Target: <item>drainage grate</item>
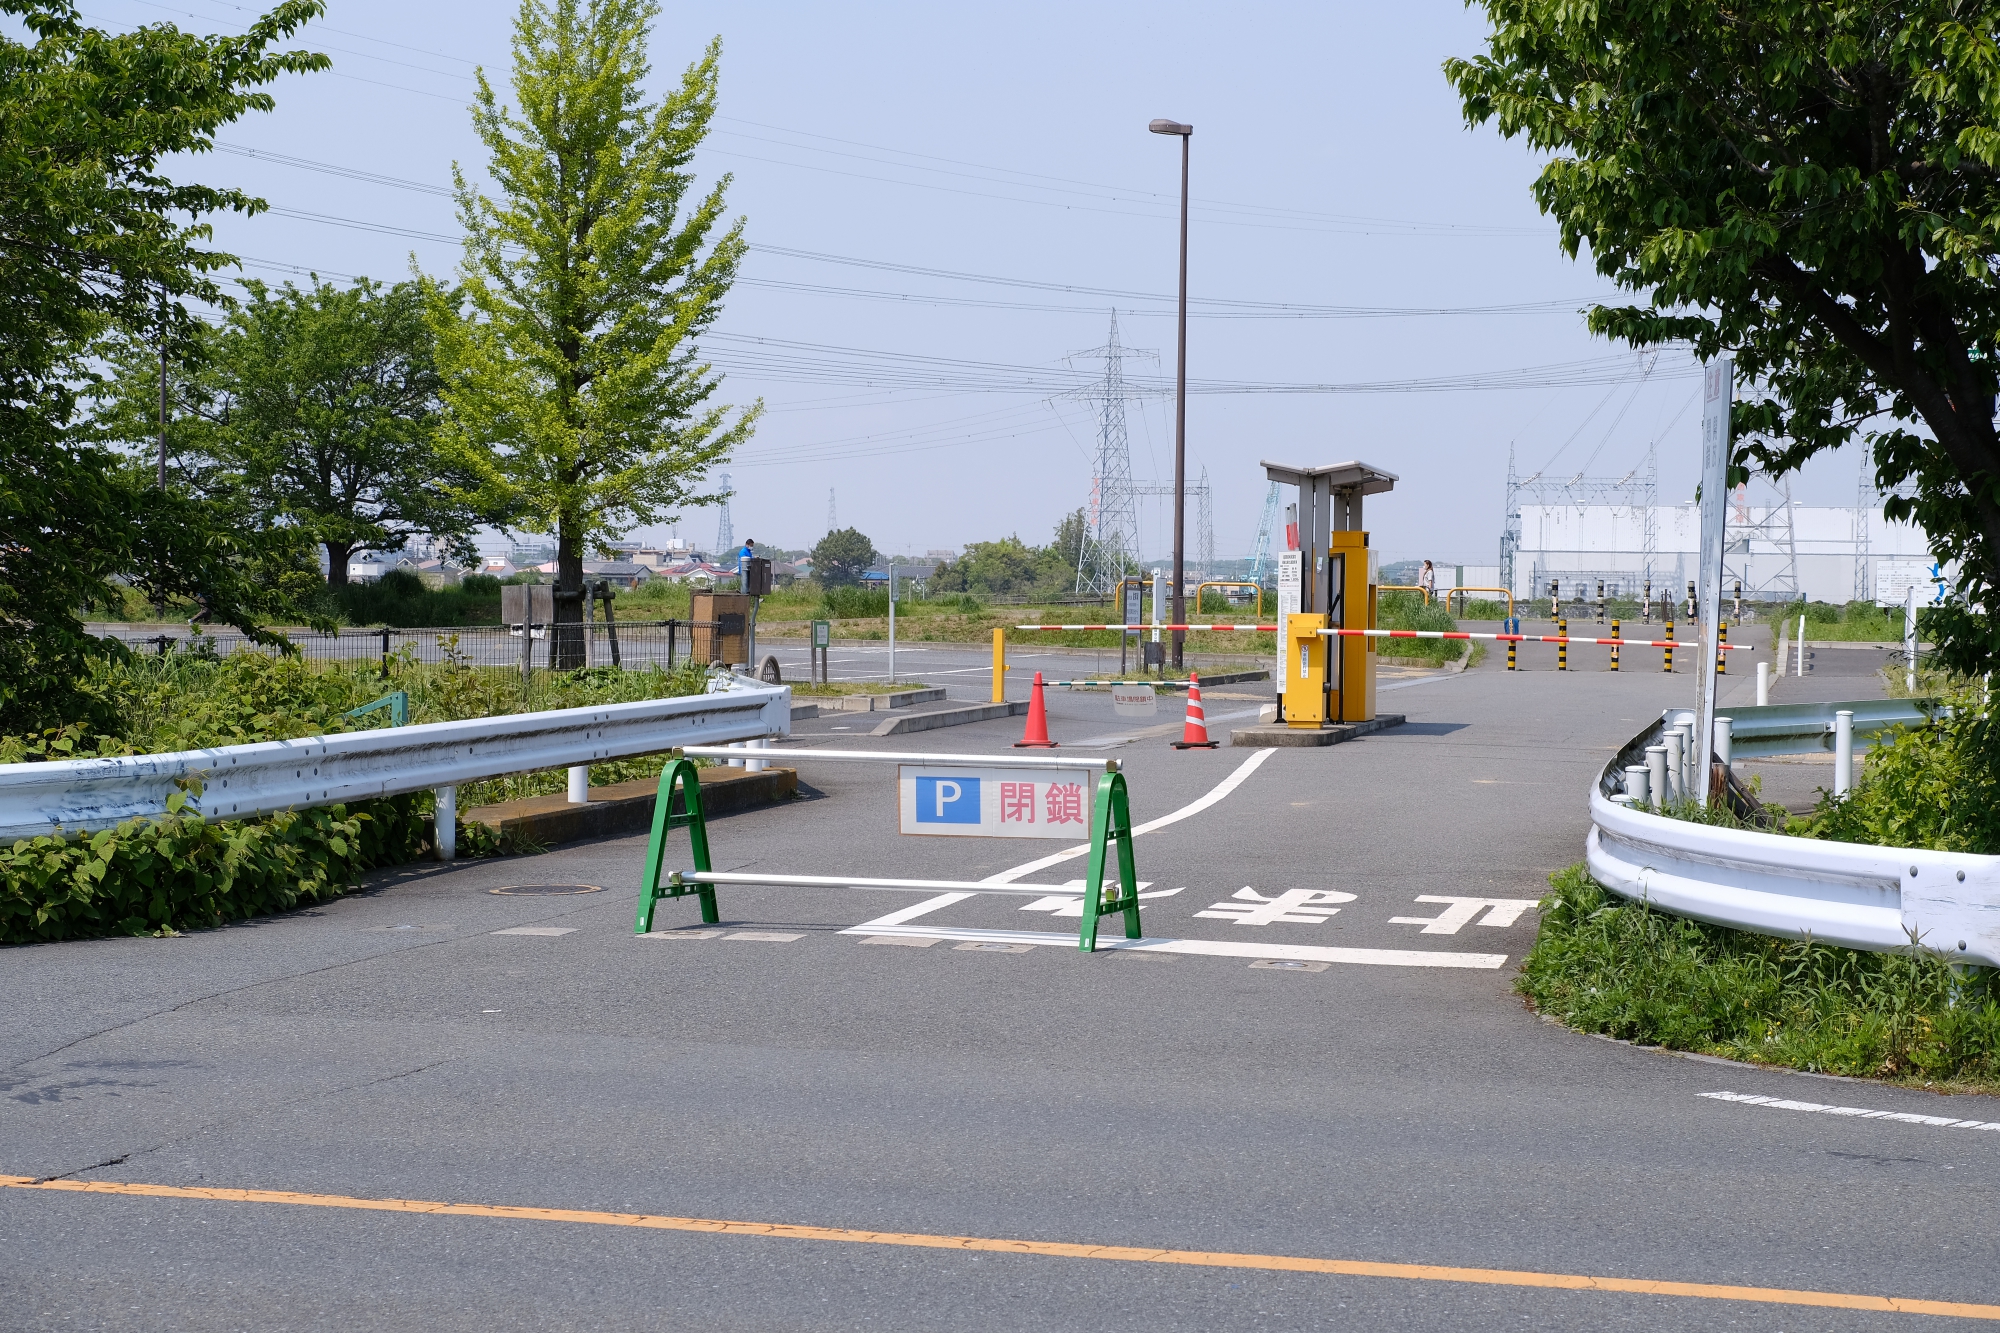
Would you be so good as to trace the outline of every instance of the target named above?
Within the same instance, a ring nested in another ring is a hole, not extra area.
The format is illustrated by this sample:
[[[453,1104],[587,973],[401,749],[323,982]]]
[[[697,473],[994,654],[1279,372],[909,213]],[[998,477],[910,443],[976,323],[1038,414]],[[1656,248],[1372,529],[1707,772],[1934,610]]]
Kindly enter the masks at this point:
[[[489,894],[512,896],[550,896],[584,894],[602,891],[602,886],[578,884],[529,884],[495,888],[488,890]]]
[[[1264,959],[1251,962],[1248,966],[1255,968],[1293,970],[1315,972],[1327,970],[1330,964],[1322,961],[1287,960],[1283,959]]]

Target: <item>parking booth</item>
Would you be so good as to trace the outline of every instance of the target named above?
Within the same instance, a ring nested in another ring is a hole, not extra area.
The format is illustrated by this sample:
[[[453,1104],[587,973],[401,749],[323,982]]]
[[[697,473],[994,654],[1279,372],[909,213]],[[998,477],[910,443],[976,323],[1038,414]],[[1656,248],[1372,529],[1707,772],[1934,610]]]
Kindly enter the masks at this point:
[[[1268,480],[1298,487],[1299,576],[1296,607],[1280,605],[1278,703],[1280,720],[1296,730],[1373,720],[1376,701],[1376,642],[1362,631],[1376,630],[1379,562],[1363,525],[1363,497],[1392,491],[1398,476],[1358,461],[1310,468],[1263,461]]]

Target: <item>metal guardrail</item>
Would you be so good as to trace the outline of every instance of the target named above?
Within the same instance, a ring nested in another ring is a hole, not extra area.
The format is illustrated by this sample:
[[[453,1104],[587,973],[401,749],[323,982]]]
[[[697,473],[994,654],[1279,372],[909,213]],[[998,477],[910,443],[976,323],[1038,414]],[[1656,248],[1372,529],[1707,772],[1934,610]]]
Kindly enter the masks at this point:
[[[153,755],[0,765],[0,841],[45,835],[58,826],[70,832],[108,829],[129,818],[164,814],[169,797],[191,779],[204,788],[187,806],[210,819],[239,818],[445,787],[513,773],[573,766],[697,745],[790,734],[790,689],[736,678],[718,682],[710,694],[426,724],[310,738]]]
[[[1643,761],[1646,747],[1660,743],[1665,721],[1650,725],[1607,764],[1590,794],[1592,826],[1586,841],[1586,865],[1596,881],[1616,893],[1698,920],[1763,933],[1882,952],[1907,947],[1913,932],[1924,946],[1968,963],[2000,967],[2000,857],[1842,843],[1706,825],[1668,817],[1610,799],[1621,792],[1625,767]],[[1821,732],[1804,730],[1795,717],[1763,719],[1775,727],[1794,726],[1789,743],[1774,732],[1766,735],[1767,754],[1819,749]],[[1866,701],[1824,705],[1783,705],[1731,711],[1756,728],[1760,712],[1886,708],[1906,701]]]
[[[1838,711],[1851,711],[1855,750],[1870,749],[1896,727],[1925,727],[1935,720],[1942,706],[1935,699],[1884,699],[1847,702],[1782,704],[1729,710],[1732,757],[1740,758],[1834,750]],[[1684,709],[1668,709],[1663,716],[1670,720],[1689,711]]]

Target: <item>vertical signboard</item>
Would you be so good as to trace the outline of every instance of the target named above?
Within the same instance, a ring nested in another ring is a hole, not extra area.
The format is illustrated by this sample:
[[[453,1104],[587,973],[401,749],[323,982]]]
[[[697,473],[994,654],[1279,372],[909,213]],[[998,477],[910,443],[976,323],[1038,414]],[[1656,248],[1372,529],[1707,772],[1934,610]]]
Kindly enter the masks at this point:
[[[1697,621],[1702,647],[1698,650],[1700,693],[1695,744],[1695,794],[1699,803],[1706,806],[1713,747],[1720,615],[1722,608],[1723,561],[1728,500],[1726,481],[1730,455],[1730,416],[1733,399],[1733,360],[1724,357],[1704,367],[1704,406],[1702,420],[1702,461],[1700,507],[1700,562],[1697,573]]]
[[[1278,554],[1276,564],[1276,604],[1277,646],[1273,677],[1281,697],[1287,677],[1286,646],[1286,617],[1301,611],[1302,577],[1302,553],[1294,548]]]

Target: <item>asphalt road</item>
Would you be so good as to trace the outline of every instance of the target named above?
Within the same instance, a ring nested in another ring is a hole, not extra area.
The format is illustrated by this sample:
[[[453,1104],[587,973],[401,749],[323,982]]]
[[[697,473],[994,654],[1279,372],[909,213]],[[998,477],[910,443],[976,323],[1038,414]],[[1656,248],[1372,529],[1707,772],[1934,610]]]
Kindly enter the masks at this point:
[[[1546,1273],[1969,1302],[2000,1300],[1991,1216],[2000,1182],[2000,1133],[1717,1101],[1715,1091],[1995,1122],[2000,1103],[1681,1058],[1580,1036],[1536,1019],[1510,991],[1546,874],[1579,859],[1590,777],[1643,720],[1692,697],[1692,674],[1501,669],[1494,657],[1466,674],[1390,680],[1381,702],[1409,725],[1327,750],[1173,752],[1145,721],[1115,718],[1102,696],[1058,695],[1050,705],[1057,738],[1124,761],[1139,822],[1162,819],[1241,779],[1218,801],[1137,839],[1148,941],[1184,947],[1079,954],[1059,905],[992,895],[938,904],[901,922],[936,942],[877,944],[865,924],[921,905],[922,894],[724,888],[721,927],[703,933],[691,900],[661,906],[661,939],[631,934],[642,839],[607,840],[538,857],[405,869],[328,908],[197,935],[12,949],[0,957],[0,1174],[217,1192],[208,1198],[0,1187],[0,1324],[19,1329],[620,1329],[1883,1328],[1926,1322],[1926,1315],[1531,1284]],[[880,741],[807,725],[792,743],[810,799],[713,823],[717,867],[980,879],[1067,849],[1072,841],[900,838],[890,768],[812,762],[815,746],[1013,754],[1019,719]],[[1219,1264],[1159,1250],[1513,1271],[1477,1282],[1423,1267],[1372,1275]],[[805,1227],[783,1236],[630,1225],[631,1215]],[[474,1205],[452,1216],[353,1205],[386,1198]],[[927,1243],[925,1236],[1037,1242],[1053,1254]],[[602,892],[532,897],[490,890],[536,883],[602,886]],[[1156,1261],[1082,1257],[1063,1246],[1139,1247]],[[1073,859],[1019,877],[1056,886],[1082,873]],[[1454,902],[1498,900],[1447,934]]]

